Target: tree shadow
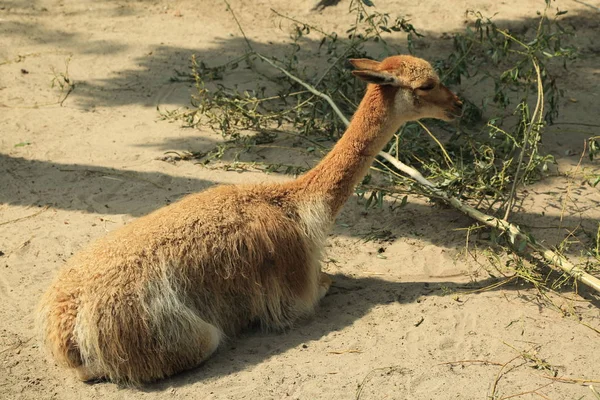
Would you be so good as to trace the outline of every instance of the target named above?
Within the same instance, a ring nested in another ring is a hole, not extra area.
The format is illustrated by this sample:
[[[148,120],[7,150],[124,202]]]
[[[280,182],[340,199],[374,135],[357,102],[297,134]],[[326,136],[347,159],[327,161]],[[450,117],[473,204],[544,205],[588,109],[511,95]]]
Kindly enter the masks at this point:
[[[51,18],[53,14],[46,7],[40,6],[37,0],[25,0],[23,1],[2,2],[2,10],[6,10],[8,17],[16,14],[20,16],[21,20],[4,19],[0,30],[4,36],[26,36],[28,40],[41,44],[60,47],[77,54],[108,54],[124,52],[130,48],[127,44],[112,40],[93,40],[93,32],[77,32],[56,28],[46,28],[35,19]],[[119,7],[112,9],[86,9],[78,11],[69,11],[69,16],[92,12],[96,15],[112,18],[117,18],[130,15],[134,12],[127,7]],[[29,22],[23,18],[30,18]]]
[[[545,189],[538,189],[535,185],[525,189],[518,195],[510,221],[532,233],[542,242],[558,246],[571,231],[572,239],[588,243],[598,228],[598,222],[594,215],[594,210],[600,209],[600,199],[595,188],[588,185],[573,184],[570,188],[556,176],[545,177]],[[430,243],[442,244],[455,241],[458,248],[464,244],[465,232],[448,233],[445,227],[452,226],[458,229],[464,229],[474,224],[472,220],[450,206],[431,207],[424,204],[416,204],[409,200],[409,206],[395,211],[398,204],[386,198],[381,209],[365,209],[365,200],[352,195],[343,211],[344,222],[363,220],[363,231],[370,222],[378,228],[390,230],[397,237],[408,236],[417,238],[422,236],[423,221],[427,220],[429,226],[439,227],[428,231]],[[250,166],[257,164],[268,166],[272,171],[284,171],[290,162],[289,157],[293,153],[293,166],[307,170],[314,166],[334,143],[330,141],[322,141],[324,149],[317,151],[307,151],[315,144],[304,141],[302,137],[281,135],[268,145],[250,147],[240,144],[224,152],[218,161],[225,164],[245,163]],[[170,139],[157,143],[139,145],[155,147],[165,151],[186,152],[200,154],[199,161],[203,161],[205,152],[208,147],[202,137],[189,136]],[[356,232],[356,225],[345,228],[338,224],[334,233],[348,237],[359,237],[363,232]],[[535,204],[535,209],[527,202],[528,196],[533,193],[544,199],[544,204]],[[575,255],[584,250],[574,244],[568,253]],[[585,199],[585,206],[569,199],[571,198]],[[177,161],[185,164],[192,161]],[[290,180],[295,176],[290,174]]]
[[[193,54],[199,62],[204,62],[209,66],[217,66],[238,57],[249,48],[244,38],[234,37],[223,39],[215,39],[212,47],[208,49],[191,49],[169,46],[158,46],[148,53],[136,58],[135,67],[114,72],[113,76],[92,81],[81,82],[71,96],[73,101],[85,108],[100,106],[117,106],[136,103],[149,107],[156,107],[167,103],[172,108],[190,106],[190,93],[194,92],[194,84],[184,77],[191,72],[189,59]],[[566,96],[560,99],[561,114],[557,124],[546,129],[546,147],[557,157],[576,157],[584,141],[594,133],[585,129],[576,129],[568,125],[561,125],[561,121],[576,124],[580,122],[594,123],[596,118],[593,111],[595,100],[592,94],[577,88],[565,87]],[[600,83],[600,77],[593,67],[596,62],[598,51],[594,44],[588,43],[586,38],[591,35],[598,24],[593,16],[582,13],[575,13],[563,19],[563,24],[577,27],[578,35],[571,40],[577,45],[581,44],[581,56],[572,67],[586,84],[597,87]],[[276,93],[273,82],[265,77],[277,78],[283,77],[281,73],[260,61],[256,61],[252,68],[242,67],[224,77],[223,81],[217,80],[208,84],[222,84],[242,90],[264,86]],[[297,56],[301,69],[306,69],[307,81],[312,84],[328,66],[327,56],[317,40],[304,36],[299,42],[301,49]],[[439,33],[429,33],[427,37],[417,40],[417,54],[431,60],[443,59],[452,51],[447,39],[448,34],[439,38]],[[457,90],[465,97],[478,102],[493,95],[494,86],[492,81],[482,81],[483,72],[467,81]],[[256,42],[250,39],[248,44],[258,52],[281,58],[291,50],[290,44]],[[523,32],[536,28],[538,21],[535,17],[516,21],[502,19],[495,22],[501,27],[506,26],[514,31]],[[552,69],[560,79],[567,78],[573,73],[554,65]],[[406,41],[391,39],[388,44],[393,48],[406,49]],[[592,163],[584,158],[581,163],[588,165]],[[138,91],[129,91],[134,87],[143,89]],[[577,109],[572,101],[576,96]],[[490,64],[489,69],[497,68]]]
[[[219,66],[243,54],[247,48],[244,39],[233,38],[229,39],[215,39],[214,48],[208,49],[190,49],[163,45],[157,46],[143,56],[135,58],[135,67],[114,72],[111,77],[89,81],[82,81],[73,96],[73,100],[82,108],[88,108],[100,106],[110,107],[131,104],[141,104],[147,107],[156,107],[167,102],[173,108],[191,106],[191,92],[193,93],[194,84],[191,74],[191,58],[194,54],[199,62],[205,62],[208,67]],[[273,86],[269,80],[256,74],[254,70],[247,67],[241,67],[232,74],[228,75],[223,83],[241,89],[255,89],[258,83]],[[283,54],[288,50],[286,45],[252,42],[252,47],[257,51],[267,54]],[[125,94],[115,96],[110,91],[132,88],[141,89],[138,93],[125,92]],[[259,69],[272,76],[273,71],[258,64]]]
[[[174,107],[189,106],[193,82],[174,82],[190,72],[190,56],[195,55],[198,60],[210,66],[220,65],[243,54],[249,46],[242,37],[214,38],[210,46],[199,49],[160,45],[135,56],[131,68],[115,69],[109,77],[101,79],[82,80],[73,75],[76,86],[68,99],[86,109],[101,106],[110,107],[131,104],[140,104],[147,107],[155,107],[166,103]],[[596,100],[587,88],[599,86],[600,76],[594,71],[600,49],[593,38],[599,24],[596,15],[578,11],[562,17],[562,25],[577,28],[577,35],[568,40],[580,48],[581,56],[572,66],[571,73],[557,65],[553,69],[559,79],[568,78],[574,69],[583,85],[574,88],[566,87],[567,95],[560,100],[562,111],[560,121],[596,123],[595,104]],[[58,44],[79,54],[94,53],[103,54],[130,51],[127,45],[111,41],[90,41],[80,33],[57,30],[50,31],[31,22],[9,21],[4,24],[7,34],[32,36],[50,44]],[[328,67],[328,57],[317,38],[305,36],[299,41],[300,50],[297,55],[301,68],[307,68],[307,81],[312,82]],[[443,59],[453,50],[449,40],[454,33],[461,33],[462,29],[446,32],[424,32],[425,38],[416,38],[414,43],[417,55],[433,61]],[[580,148],[585,139],[593,134],[579,129],[571,129],[564,124],[547,128],[546,136],[551,143],[549,147],[558,156]],[[233,73],[227,74],[223,83],[229,86],[237,85],[240,89],[253,88],[258,84],[270,85],[269,81],[250,69],[240,68]],[[480,82],[481,74],[466,80],[459,90],[465,97],[478,101],[484,96],[492,96],[494,89],[492,82]],[[293,48],[287,43],[264,43],[249,39],[250,46],[261,53],[281,58]],[[537,28],[538,18],[524,18],[517,20],[495,20],[495,24],[523,34]],[[113,4],[109,9],[101,11],[116,16],[140,12],[134,8]],[[28,0],[22,3],[13,1],[8,3],[10,7],[35,10],[43,14],[35,0]],[[407,40],[391,38],[388,42],[390,47],[406,53]],[[258,61],[255,66],[265,75],[280,77],[281,73]],[[576,107],[578,115],[570,113]],[[380,58],[373,52],[372,57]]]
[[[157,46],[150,52],[135,58],[135,64],[141,68],[115,71],[114,77],[97,81],[93,87],[99,89],[105,86],[120,86],[137,80],[149,86],[153,80],[168,81],[175,76],[174,71],[190,72],[190,58],[193,54],[198,61],[204,62],[209,66],[217,66],[238,57],[246,52],[249,46],[256,51],[263,54],[280,58],[289,53],[293,47],[285,43],[265,43],[239,37],[229,37],[227,38],[215,38],[208,49],[198,49],[167,46]],[[562,25],[572,27],[577,30],[577,36],[568,40],[578,46],[582,55],[581,59],[576,62],[576,66],[598,55],[598,47],[594,40],[590,40],[599,24],[596,17],[579,11],[562,18]],[[442,33],[425,31],[425,37],[416,39],[416,55],[434,61],[443,59],[453,51],[447,38],[456,33],[463,33],[462,29]],[[299,41],[300,49],[298,55],[298,61],[301,67],[305,66],[320,73],[329,66],[326,51],[322,49],[319,39],[304,35]],[[536,29],[539,22],[539,18],[526,18],[519,20],[511,20],[493,19],[497,25],[523,34]],[[108,106],[124,104],[128,99],[103,99],[100,92],[78,93],[83,98],[89,97],[89,101]],[[397,49],[400,53],[407,52],[407,43],[405,39],[390,38],[388,42],[390,48]],[[244,81],[238,74],[246,74],[243,68],[226,76],[226,84],[236,84],[238,80]],[[580,72],[589,74],[589,78],[598,82],[600,78],[595,74],[593,68],[584,68]],[[486,90],[493,95],[493,85],[481,85],[477,78],[478,92]],[[250,73],[245,78],[260,82],[261,77]],[[269,67],[264,70],[276,75],[281,75]],[[560,69],[563,65],[556,65],[556,71]],[[168,68],[156,68],[167,64]],[[378,54],[372,54],[376,59]],[[320,75],[315,73],[315,79]]]
[[[243,54],[248,48],[248,44],[255,50],[267,55],[280,57],[291,52],[292,45],[284,43],[264,43],[240,37],[214,38],[209,48],[198,49],[160,45],[134,58],[135,68],[114,70],[112,77],[91,82],[80,82],[83,86],[77,89],[71,96],[86,105],[118,106],[125,104],[146,103],[148,99],[131,96],[105,96],[106,89],[135,85],[148,88],[155,88],[157,83],[161,85],[168,84],[175,75],[175,71],[189,72],[189,58],[194,54],[198,60],[213,66],[221,64]],[[111,53],[130,51],[128,45],[109,41],[91,42],[80,33],[59,30],[47,30],[34,22],[8,21],[4,23],[6,34],[25,36],[51,44],[59,44],[80,54],[93,53]],[[577,29],[577,35],[568,40],[580,48],[582,56],[577,65],[587,64],[577,72],[587,74],[585,78],[596,82],[600,80],[594,69],[595,63],[586,61],[598,56],[599,48],[594,36],[599,25],[596,14],[576,11],[561,17],[561,24]],[[416,54],[432,61],[444,59],[452,50],[449,39],[456,33],[463,33],[465,29],[456,29],[451,31],[439,32],[422,30],[424,38],[413,38]],[[300,50],[297,56],[300,64],[321,73],[329,66],[325,49],[321,49],[320,39],[305,35],[299,40]],[[540,19],[527,17],[517,20],[494,18],[494,22],[500,27],[523,34],[536,29]],[[113,18],[141,13],[137,8],[120,3],[106,2],[92,11]],[[4,9],[29,10],[37,17],[52,17],[54,10],[49,11],[40,6],[36,0],[10,1],[3,2]],[[262,78],[242,70],[226,78],[228,84],[246,80],[253,82]],[[408,47],[406,39],[392,37],[387,41],[390,48],[406,53]],[[481,84],[478,77],[473,77],[477,87],[472,94],[481,94],[484,90],[493,95],[493,84]],[[380,54],[371,54],[374,58],[379,58]],[[186,101],[179,105],[185,106],[190,103]],[[315,73],[315,79],[320,75]],[[278,72],[271,70],[271,74]]]
[[[39,0],[6,0],[1,3],[0,10],[7,11],[17,12],[21,15],[39,15],[42,11],[39,5]]]
[[[0,167],[6,172],[0,175],[0,203],[16,206],[50,206],[57,209],[78,211],[101,214],[126,214],[138,217],[178,200],[185,195],[213,187],[215,182],[193,177],[178,177],[159,172],[147,172],[108,168],[82,164],[66,164],[32,160],[0,154]],[[374,231],[389,231],[392,237],[414,238],[446,247],[464,247],[465,229],[472,225],[473,221],[455,209],[444,206],[434,206],[421,202],[410,201],[405,207],[399,208],[397,203],[390,199],[384,201],[381,208],[366,210],[364,199],[352,195],[337,220],[345,222],[335,225],[333,232],[336,236],[364,238]],[[535,233],[537,240],[555,245],[559,245],[567,232],[572,232],[571,239],[590,240],[590,235],[596,232],[598,220],[581,215],[584,211],[575,203],[565,207],[560,198],[545,205],[545,211],[533,212],[517,202],[512,221]],[[189,138],[179,138],[172,142],[168,141],[162,149],[170,149],[172,144],[191,145],[190,149],[208,151],[214,148],[214,142]],[[314,155],[305,155],[305,161],[308,166],[315,162]],[[594,191],[585,187],[576,187],[570,190],[574,195],[583,190]],[[575,256],[580,249],[573,245],[568,251]],[[262,159],[253,153],[249,155],[250,161]],[[273,163],[274,159],[267,153],[261,156]],[[591,199],[591,207],[600,205],[597,200]],[[454,227],[453,232],[448,232],[448,227]],[[277,149],[268,149],[268,151],[277,153]]]
[[[134,216],[140,216],[172,202],[186,194],[200,191],[212,186],[213,182],[195,178],[175,177],[161,172],[146,172],[122,170],[82,164],[64,164],[32,160],[0,154],[0,168],[5,172],[0,175],[0,204],[24,206],[50,206],[57,209],[82,211],[90,213],[109,214],[128,214]]]

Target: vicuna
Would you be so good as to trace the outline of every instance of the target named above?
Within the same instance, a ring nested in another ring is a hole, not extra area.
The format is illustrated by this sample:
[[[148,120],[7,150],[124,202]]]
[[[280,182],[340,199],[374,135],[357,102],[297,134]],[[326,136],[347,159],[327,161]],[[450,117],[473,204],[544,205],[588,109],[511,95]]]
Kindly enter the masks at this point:
[[[319,260],[326,235],[339,210],[367,171],[373,159],[404,122],[428,117],[450,120],[460,113],[461,103],[441,82],[428,62],[409,56],[393,56],[380,62],[364,59],[349,60],[355,67],[354,75],[369,83],[366,93],[347,130],[332,150],[316,167],[297,179],[283,184],[220,186],[192,195],[141,218],[108,235],[69,260],[42,299],[38,311],[39,324],[45,344],[57,361],[74,369],[81,380],[104,379],[135,384],[163,378],[198,365],[215,351],[224,338],[233,336],[253,322],[269,329],[285,329],[300,318],[311,313],[332,282],[321,270]]]

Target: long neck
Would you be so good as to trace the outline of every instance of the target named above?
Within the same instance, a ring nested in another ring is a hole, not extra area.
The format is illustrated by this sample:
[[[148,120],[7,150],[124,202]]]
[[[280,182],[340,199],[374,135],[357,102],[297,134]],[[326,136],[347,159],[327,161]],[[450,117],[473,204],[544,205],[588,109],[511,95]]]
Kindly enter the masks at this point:
[[[303,188],[304,193],[311,193],[324,198],[334,218],[348,198],[352,195],[354,188],[366,174],[375,156],[391,138],[404,121],[397,117],[399,111],[394,109],[395,88],[369,85],[366,93],[345,133],[330,152],[320,163],[297,180],[297,184]]]

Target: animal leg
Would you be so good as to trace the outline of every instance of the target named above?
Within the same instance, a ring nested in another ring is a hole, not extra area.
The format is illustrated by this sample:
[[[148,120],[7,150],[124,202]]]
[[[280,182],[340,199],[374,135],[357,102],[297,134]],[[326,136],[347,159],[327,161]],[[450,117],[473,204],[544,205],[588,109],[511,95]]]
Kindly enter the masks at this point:
[[[80,366],[75,368],[75,370],[77,378],[83,382],[92,382],[100,380],[104,377],[100,374],[95,373],[92,369],[86,366]]]
[[[319,299],[321,299],[325,296],[329,289],[333,281],[328,273],[320,272],[319,281]]]

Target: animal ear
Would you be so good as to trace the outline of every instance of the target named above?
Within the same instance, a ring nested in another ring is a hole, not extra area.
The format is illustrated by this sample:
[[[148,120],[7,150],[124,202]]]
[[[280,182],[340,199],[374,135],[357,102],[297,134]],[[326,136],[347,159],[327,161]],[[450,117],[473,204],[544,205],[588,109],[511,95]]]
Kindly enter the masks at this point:
[[[362,70],[377,70],[380,64],[380,62],[374,60],[368,59],[349,59],[348,61],[356,68]]]
[[[390,73],[385,71],[380,71],[360,70],[352,71],[352,74],[360,79],[369,83],[380,85],[384,85],[401,86],[401,84],[397,78],[397,77]]]

